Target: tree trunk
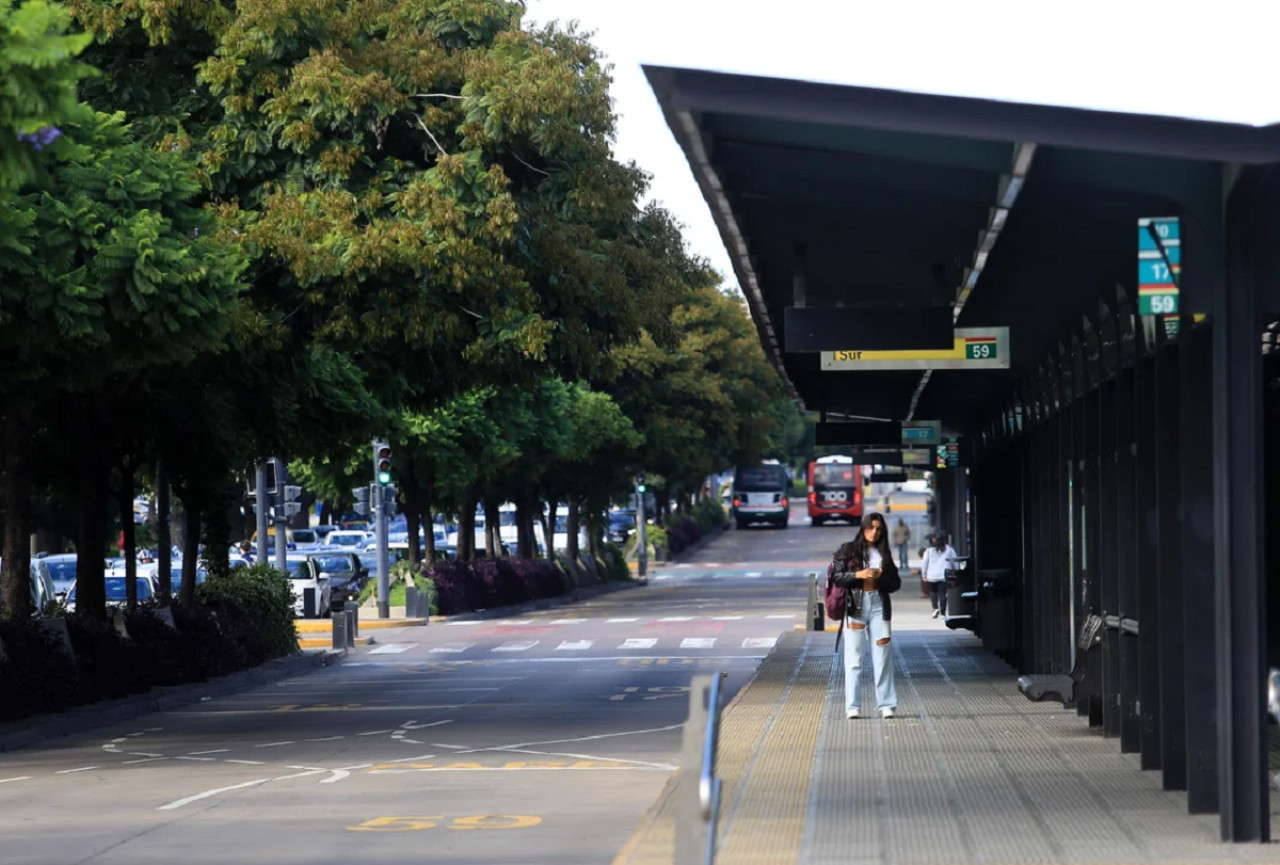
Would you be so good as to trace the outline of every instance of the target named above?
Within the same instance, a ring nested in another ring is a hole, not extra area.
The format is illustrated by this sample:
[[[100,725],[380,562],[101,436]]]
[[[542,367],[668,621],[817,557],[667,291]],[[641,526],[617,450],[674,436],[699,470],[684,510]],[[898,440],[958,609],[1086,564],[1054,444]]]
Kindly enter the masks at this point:
[[[33,613],[29,580],[31,564],[30,535],[31,513],[31,495],[27,456],[29,428],[24,418],[19,418],[13,406],[10,406],[6,433],[3,487],[4,533],[2,554],[4,565],[0,573],[0,616],[12,621],[29,618]]]
[[[82,479],[80,507],[80,524],[76,540],[77,561],[76,568],[76,612],[99,618],[105,617],[105,550],[107,539],[107,509],[109,494],[106,472],[95,458],[96,454],[86,454],[87,458],[81,463]]]
[[[180,592],[180,604],[189,607],[195,604],[196,572],[199,559],[199,545],[202,519],[201,508],[190,501],[184,501],[185,508],[185,524]]]
[[[433,511],[433,501],[432,486],[429,482],[423,488],[419,501],[419,508],[422,515],[423,529],[425,533],[424,538],[424,559],[427,564],[433,564],[436,559]]]
[[[567,528],[567,550],[570,560],[576,562],[579,556],[579,499],[575,496],[571,496],[568,501]]]
[[[458,559],[464,561],[470,561],[474,559],[475,497],[469,494],[463,497],[458,518],[458,530],[457,549]]]
[[[205,551],[204,558],[210,577],[223,577],[229,573],[229,549],[231,545],[231,527],[227,519],[228,509],[222,502],[209,506],[205,520]]]
[[[485,530],[487,556],[494,559],[499,557],[502,549],[501,542],[499,502],[491,496],[485,499],[484,504],[486,532]]]
[[[556,558],[555,541],[555,531],[557,520],[556,512],[558,503],[552,498],[546,502],[540,519],[543,529],[544,538],[546,546],[545,555],[548,560],[554,562]]]
[[[403,510],[406,520],[408,549],[407,558],[412,565],[417,566],[421,560],[419,549],[420,540],[419,527],[419,522],[421,515],[419,508],[419,497],[406,492]]]
[[[588,526],[587,536],[588,546],[588,552],[593,560],[599,558],[600,537],[601,525],[601,516],[598,510],[592,509],[588,512],[587,522]]]
[[[170,491],[167,466],[161,459],[157,465],[156,525],[157,551],[157,589],[160,606],[168,606],[172,598],[172,569],[170,521]]]
[[[528,497],[523,494],[519,494],[515,497],[517,532],[517,556],[521,558],[530,558],[530,551],[533,541],[531,529],[531,508]]]
[[[125,565],[126,603],[130,612],[137,609],[137,566],[135,525],[133,520],[132,505],[134,486],[134,470],[131,464],[127,463],[119,469],[120,484],[117,499],[120,511],[122,541],[121,550]]]
[[[334,503],[328,500],[324,500],[321,505],[320,518],[320,523],[326,525],[331,525],[334,521]]]

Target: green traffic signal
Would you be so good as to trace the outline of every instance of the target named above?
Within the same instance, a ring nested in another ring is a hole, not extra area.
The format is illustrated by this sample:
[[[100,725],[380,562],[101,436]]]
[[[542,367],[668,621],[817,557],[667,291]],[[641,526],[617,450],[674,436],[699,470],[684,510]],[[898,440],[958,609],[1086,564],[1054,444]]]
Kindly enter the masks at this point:
[[[379,471],[377,478],[379,484],[386,485],[391,483],[391,473],[388,471]]]
[[[646,485],[642,483],[637,486],[638,492],[642,494],[646,492]]]

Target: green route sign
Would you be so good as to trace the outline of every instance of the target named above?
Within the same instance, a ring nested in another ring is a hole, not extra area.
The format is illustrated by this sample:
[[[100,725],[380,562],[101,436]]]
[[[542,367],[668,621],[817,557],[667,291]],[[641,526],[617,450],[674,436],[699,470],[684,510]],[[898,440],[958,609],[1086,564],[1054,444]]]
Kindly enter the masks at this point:
[[[1138,219],[1138,290],[1140,315],[1170,315],[1178,313],[1181,264],[1180,222],[1178,217],[1152,217]]]

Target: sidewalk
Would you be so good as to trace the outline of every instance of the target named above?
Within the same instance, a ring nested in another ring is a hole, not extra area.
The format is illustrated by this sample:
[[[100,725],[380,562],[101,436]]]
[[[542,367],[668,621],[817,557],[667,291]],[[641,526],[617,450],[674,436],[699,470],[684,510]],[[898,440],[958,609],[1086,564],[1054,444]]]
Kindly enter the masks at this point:
[[[1236,846],[1219,843],[1217,815],[1187,815],[1185,794],[1163,792],[1158,773],[1140,771],[1137,755],[1120,754],[1118,739],[1104,739],[1071,709],[1029,702],[1017,692],[1014,672],[966,632],[949,630],[928,616],[927,602],[904,596],[894,611],[899,706],[896,720],[844,718],[842,669],[833,657],[835,634],[796,632],[786,636],[724,713],[717,772],[723,781],[717,865],[793,863],[1001,863],[1256,863],[1280,861],[1280,844]],[[669,786],[614,862],[635,865],[672,862],[675,818]],[[1280,832],[1280,794],[1273,794],[1273,838]],[[867,681],[863,707],[875,704]]]

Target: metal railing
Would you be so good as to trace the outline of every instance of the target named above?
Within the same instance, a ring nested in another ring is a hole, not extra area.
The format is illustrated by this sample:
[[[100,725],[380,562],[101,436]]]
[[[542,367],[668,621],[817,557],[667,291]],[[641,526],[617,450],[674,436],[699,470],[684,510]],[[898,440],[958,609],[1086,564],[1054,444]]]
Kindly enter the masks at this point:
[[[1104,621],[1107,628],[1113,630],[1118,630],[1128,635],[1138,636],[1140,629],[1138,620],[1125,617],[1110,615],[1105,615]]]
[[[721,781],[715,774],[719,734],[723,673],[693,677],[690,689],[690,712],[684,728],[681,768],[676,790],[676,841],[674,862],[678,865],[709,865],[714,861],[721,786]]]

